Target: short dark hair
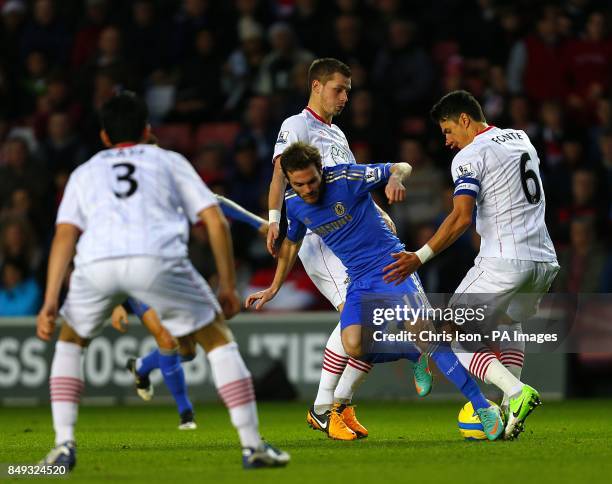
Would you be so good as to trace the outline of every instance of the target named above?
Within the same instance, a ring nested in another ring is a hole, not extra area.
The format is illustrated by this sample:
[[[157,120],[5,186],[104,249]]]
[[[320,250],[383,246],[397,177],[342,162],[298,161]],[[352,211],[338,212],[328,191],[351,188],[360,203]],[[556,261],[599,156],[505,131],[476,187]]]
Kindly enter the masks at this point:
[[[281,167],[286,177],[288,178],[288,173],[305,169],[313,164],[320,173],[322,170],[322,166],[321,157],[318,149],[311,145],[301,142],[295,142],[288,147],[281,155]]]
[[[324,84],[336,73],[340,73],[346,77],[351,77],[352,73],[350,67],[344,63],[334,58],[320,58],[315,60],[314,60],[310,66],[308,74],[308,85],[309,93],[312,89],[312,84],[314,80],[317,80]]]
[[[485,122],[485,117],[481,106],[472,94],[464,90],[457,90],[449,93],[442,97],[432,108],[430,114],[433,121],[438,123],[443,121],[450,120],[456,121],[463,112],[476,121]]]
[[[108,100],[102,108],[100,116],[101,124],[112,144],[129,141],[141,141],[143,133],[148,121],[148,110],[146,104],[134,93],[129,91],[125,91]]]

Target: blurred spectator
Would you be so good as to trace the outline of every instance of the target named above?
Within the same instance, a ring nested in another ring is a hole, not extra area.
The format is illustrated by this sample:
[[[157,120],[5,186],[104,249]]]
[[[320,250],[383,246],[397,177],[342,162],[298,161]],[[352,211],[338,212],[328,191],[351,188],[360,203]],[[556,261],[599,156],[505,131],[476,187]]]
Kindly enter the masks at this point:
[[[205,183],[210,186],[224,182],[226,178],[226,174],[224,166],[224,149],[222,145],[212,143],[200,147],[193,161],[194,167]]]
[[[43,142],[40,147],[42,159],[49,171],[53,174],[60,170],[64,170],[70,172],[86,159],[86,151],[79,141],[74,132],[71,120],[67,113],[58,111],[50,115],[48,121],[47,137]]]
[[[541,125],[540,136],[538,140],[532,140],[539,148],[538,153],[544,170],[549,170],[563,161],[562,143],[566,130],[565,130],[562,105],[556,101],[547,101],[542,104],[540,111],[540,121]]]
[[[240,46],[231,53],[224,67],[223,89],[227,99],[225,108],[229,111],[244,107],[245,97],[255,92],[260,69],[266,52],[264,47],[262,27],[251,19],[245,18],[239,22],[239,32]]]
[[[21,41],[21,55],[24,60],[29,53],[35,51],[39,51],[44,53],[52,63],[57,63],[63,66],[67,65],[72,41],[67,29],[56,15],[55,2],[51,0],[34,0],[33,5],[32,18],[26,22],[23,35]]]
[[[34,199],[29,191],[25,188],[16,188],[11,194],[7,203],[0,211],[0,223],[8,223],[12,220],[22,220],[28,222],[28,227],[36,229],[37,239],[46,237],[53,224],[53,219],[55,215],[55,207],[47,205],[47,200],[40,200]],[[33,267],[37,267],[38,261],[34,261],[35,263]],[[32,232],[33,230],[26,229],[26,232]]]
[[[394,155],[393,150],[393,145],[390,134],[391,128],[382,114],[378,106],[374,104],[374,100],[372,95],[369,91],[361,90],[349,95],[349,117],[346,121],[344,131],[351,146],[358,144],[366,144],[369,148],[370,152],[374,159],[370,158],[366,163],[373,162],[377,160],[389,159]]]
[[[323,11],[327,2],[319,0],[295,0],[295,5],[292,13],[288,19],[296,35],[301,41],[303,47],[317,54],[321,54],[325,45],[325,36],[321,36],[321,25],[324,24],[324,18]]]
[[[511,51],[508,66],[508,83],[512,93],[525,93],[533,100],[538,102],[551,99],[561,99],[566,88],[563,83],[562,60],[562,46],[559,39],[557,21],[558,12],[555,7],[546,7],[537,22],[536,33],[528,35],[525,39],[517,42]]]
[[[149,113],[149,118],[151,125],[155,126],[165,120],[175,105],[176,99],[177,81],[176,76],[167,70],[163,69],[158,69],[151,74],[147,80],[147,86],[145,90],[145,98]]]
[[[510,127],[515,129],[524,130],[531,140],[532,139],[536,138],[539,133],[539,126],[533,121],[530,105],[531,104],[526,96],[518,95],[514,95],[510,100],[509,105]]]
[[[334,25],[334,38],[330,46],[326,46],[324,50],[326,56],[334,57],[346,63],[351,63],[356,62],[363,65],[371,65],[376,53],[372,44],[365,38],[361,19],[357,16],[353,14],[345,14],[336,18]]]
[[[426,155],[421,140],[407,138],[400,141],[398,161],[410,163],[413,168],[409,183],[410,188],[406,191],[406,200],[401,203],[392,205],[391,210],[392,217],[396,224],[400,239],[407,236],[416,225],[433,222],[442,207],[440,195],[443,185],[444,175],[438,168],[434,166],[430,158]]]
[[[94,56],[101,32],[108,19],[108,5],[107,0],[85,0],[85,17],[82,22],[82,24],[75,33],[71,62],[73,68],[77,69]]]
[[[4,261],[1,267],[0,304],[0,317],[9,317],[28,316],[35,315],[40,308],[41,302],[41,290],[39,285],[20,261],[9,259]]]
[[[20,114],[19,98],[15,94],[17,90],[10,78],[7,69],[0,64],[0,118],[6,121],[14,119]],[[0,141],[4,140],[0,137]]]
[[[7,69],[7,74],[14,78],[17,74],[16,69],[20,64],[20,41],[22,36],[26,14],[26,6],[24,2],[20,0],[8,0],[3,4],[1,9],[0,40],[0,58],[2,61],[3,67]]]
[[[39,164],[35,163],[32,157],[27,144],[23,138],[13,137],[6,140],[2,147],[2,163],[0,163],[0,207],[4,207],[9,202],[12,192],[16,189],[21,188],[25,188],[37,199],[42,200],[45,196],[48,185],[48,181],[46,177],[45,171]]]
[[[215,3],[210,0],[183,0],[181,9],[174,19],[171,31],[172,34],[170,42],[171,46],[170,51],[170,57],[176,63],[182,62],[190,56],[194,54],[194,43],[197,32],[203,29],[211,29],[215,27],[215,16],[213,12],[213,4]]]
[[[97,74],[103,70],[114,78],[124,88],[130,89],[138,91],[141,83],[134,68],[132,63],[128,60],[124,51],[124,45],[120,29],[116,26],[111,25],[104,28],[99,35],[96,54],[83,66],[81,74],[83,76],[82,85],[88,90],[84,92],[85,95],[89,94],[92,83],[95,83],[95,78]]]
[[[550,201],[554,207],[566,206],[572,202],[568,200],[568,196],[572,191],[572,177],[575,170],[586,166],[586,159],[584,151],[583,139],[582,134],[574,129],[566,132],[561,141],[561,158],[560,163],[548,167],[547,172],[543,173],[543,178],[547,201]],[[564,240],[568,240],[565,235]]]
[[[569,239],[570,225],[573,220],[578,217],[589,217],[592,221],[593,225],[593,229],[598,237],[605,235],[607,227],[607,215],[608,208],[607,204],[602,204],[599,195],[598,179],[595,171],[587,168],[579,168],[573,172],[571,180],[571,202],[561,205],[556,217],[558,225],[554,228],[559,231],[556,235],[556,240],[561,241],[566,241]]]
[[[288,24],[279,22],[272,25],[269,30],[269,41],[272,48],[271,52],[265,56],[261,65],[257,85],[257,93],[264,95],[281,95],[287,92],[290,88],[291,72],[296,64],[309,63],[314,59],[314,55],[310,52],[299,47],[298,42],[293,31]]]
[[[42,259],[42,252],[37,245],[37,241],[35,237],[33,229],[26,219],[18,217],[8,217],[2,220],[2,229],[0,232],[0,262],[11,260],[17,261],[25,267],[27,271],[33,273],[39,269]]]
[[[488,85],[483,94],[482,108],[488,123],[494,125],[498,125],[503,126],[508,125],[505,118],[508,108],[508,101],[509,95],[504,68],[498,65],[493,65],[488,70]]]
[[[599,139],[599,150],[601,154],[600,163],[605,172],[606,191],[610,194],[612,191],[612,128],[608,128],[607,130],[601,132]]]
[[[229,198],[247,209],[258,214],[261,210],[259,203],[262,191],[269,181],[268,175],[272,175],[267,170],[263,170],[257,155],[257,147],[255,141],[248,137],[238,138],[236,145],[234,156],[234,167],[230,176],[231,182],[228,191]]]
[[[553,287],[553,292],[587,293],[600,292],[602,283],[603,273],[607,257],[604,248],[598,243],[592,219],[588,217],[578,217],[571,220],[570,231],[570,246],[558,252],[558,259],[561,269],[554,282]]]
[[[499,48],[502,43],[502,34],[493,0],[478,0],[474,2],[466,2],[467,4],[462,10],[463,17],[460,22],[461,28],[460,42],[461,44],[461,54],[468,59],[474,59],[490,61],[496,61],[500,60]],[[478,31],[478,35],[473,34]],[[486,39],[485,43],[482,39]]]
[[[53,112],[60,111],[66,112],[74,126],[78,124],[82,115],[82,108],[70,95],[72,91],[69,89],[67,81],[61,73],[53,73],[47,77],[45,92],[40,94],[36,100],[36,110],[32,117],[31,123],[38,139],[44,139],[47,135],[47,130],[49,117]]]
[[[222,63],[216,54],[215,41],[211,31],[204,29],[195,34],[195,54],[187,59],[180,69],[180,78],[176,96],[176,102],[174,108],[168,117],[170,121],[176,121],[198,123],[214,120],[218,115],[219,108],[223,105],[220,80]]]
[[[141,76],[148,76],[158,68],[168,68],[168,40],[170,35],[166,24],[157,18],[156,3],[151,0],[137,0],[132,3],[130,20],[125,28],[126,55],[137,66],[137,70]]]
[[[21,81],[21,90],[22,98],[20,103],[21,107],[22,114],[30,114],[35,110],[37,98],[46,92],[47,85],[48,63],[44,53],[41,51],[33,51],[27,54],[24,68],[24,72]]]
[[[585,116],[585,110],[594,110],[596,101],[611,87],[612,41],[606,38],[605,16],[600,12],[594,12],[589,15],[584,33],[581,38],[569,42],[564,51],[564,80],[566,84],[568,93],[568,103],[575,111],[582,111]]]
[[[433,68],[430,60],[426,53],[416,42],[416,26],[411,22],[399,18],[390,22],[387,45],[378,53],[373,69],[372,79],[382,98],[401,115],[422,109],[430,104],[431,94],[431,86],[433,82]]]
[[[295,66],[291,74],[291,87],[287,93],[286,100],[280,111],[282,114],[282,118],[288,117],[300,112],[307,105],[309,97],[308,75],[310,64],[302,63]]]
[[[271,160],[273,147],[276,140],[277,130],[276,126],[272,126],[271,119],[272,114],[271,111],[270,99],[265,96],[254,96],[249,99],[244,118],[243,126],[238,137],[248,137],[255,140],[257,148],[257,154],[259,159],[271,165]]]
[[[601,98],[597,100],[595,113],[595,117],[588,130],[589,138],[588,143],[589,155],[589,159],[597,161],[603,156],[599,150],[599,138],[602,133],[612,128],[612,100],[608,98]]]

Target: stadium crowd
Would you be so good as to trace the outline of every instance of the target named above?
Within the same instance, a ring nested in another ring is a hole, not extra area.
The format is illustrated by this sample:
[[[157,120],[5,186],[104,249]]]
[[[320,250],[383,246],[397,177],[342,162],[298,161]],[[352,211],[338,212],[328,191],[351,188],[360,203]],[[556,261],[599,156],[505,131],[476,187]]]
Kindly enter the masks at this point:
[[[449,166],[453,153],[446,149],[438,126],[429,121],[429,108],[446,91],[467,88],[481,101],[489,124],[525,130],[538,150],[547,202],[547,222],[562,268],[553,288],[559,292],[610,292],[612,288],[612,258],[609,252],[612,175],[612,39],[605,28],[612,24],[610,3],[596,0],[561,0],[554,2],[475,0],[434,0],[427,2],[392,0],[191,0],[31,0],[0,0],[0,316],[32,315],[38,311],[56,210],[70,172],[101,148],[97,110],[121,88],[136,91],[147,100],[154,132],[162,146],[185,154],[209,187],[266,218],[272,151],[283,118],[301,111],[308,99],[307,68],[315,57],[336,57],[352,67],[352,88],[348,107],[334,122],[344,130],[358,162],[407,161],[414,167],[405,203],[386,208],[391,214],[408,249],[420,247],[432,234],[453,203]],[[264,240],[247,225],[232,223],[235,249],[243,291],[269,285],[275,262],[266,252]],[[452,292],[469,267],[478,248],[478,238],[474,231],[419,271],[428,292]],[[302,270],[296,270],[278,308],[328,308]],[[195,266],[214,284],[214,266],[203,227],[192,227],[191,252]]]

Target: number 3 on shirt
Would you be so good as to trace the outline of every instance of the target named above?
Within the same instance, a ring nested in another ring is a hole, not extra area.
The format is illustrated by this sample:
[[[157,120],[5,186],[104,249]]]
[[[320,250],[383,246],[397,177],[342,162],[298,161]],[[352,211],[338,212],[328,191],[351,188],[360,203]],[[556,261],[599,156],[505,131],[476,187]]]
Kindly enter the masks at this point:
[[[133,195],[136,191],[138,187],[138,182],[131,176],[134,174],[136,167],[131,163],[127,162],[117,163],[111,166],[117,173],[117,182],[128,182],[127,190],[122,192],[114,191],[115,196],[119,198],[124,199],[129,197]]]
[[[527,164],[531,159],[528,153],[523,153],[520,160],[520,174],[522,187],[527,200],[531,204],[539,204],[541,197],[541,186],[540,181],[535,171],[527,168]]]

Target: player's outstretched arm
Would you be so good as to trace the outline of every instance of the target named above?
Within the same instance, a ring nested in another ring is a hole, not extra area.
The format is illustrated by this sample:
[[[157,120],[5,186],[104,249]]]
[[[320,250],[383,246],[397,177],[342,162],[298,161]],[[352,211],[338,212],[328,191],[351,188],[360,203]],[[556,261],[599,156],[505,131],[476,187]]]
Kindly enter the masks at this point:
[[[273,299],[280,289],[290,271],[294,264],[301,246],[301,241],[295,243],[286,238],[280,248],[277,265],[273,282],[268,289],[254,293],[248,296],[245,302],[245,309],[257,302],[254,309],[259,310],[270,300]]]
[[[410,164],[403,162],[392,165],[390,169],[391,175],[385,187],[385,193],[390,204],[403,201],[405,200],[406,192],[404,184],[405,180],[409,177],[412,171],[412,168]]]
[[[245,223],[256,229],[261,233],[266,234],[268,229],[268,222],[255,214],[247,210],[235,202],[220,195],[216,194],[215,196],[219,202],[224,215]]]
[[[274,244],[279,235],[279,226],[283,199],[287,183],[285,176],[282,170],[280,159],[280,155],[274,159],[274,169],[269,191],[268,201],[269,215],[269,226],[267,236],[267,248],[270,254],[275,257],[277,256],[274,246]]]
[[[475,199],[469,195],[458,195],[454,197],[452,212],[446,218],[432,237],[423,247],[414,253],[405,251],[392,254],[396,261],[382,269],[385,274],[383,278],[388,283],[395,281],[397,285],[435,255],[442,251],[454,243],[469,227],[472,223],[472,216],[475,204]]]
[[[51,248],[49,259],[45,295],[43,305],[37,317],[37,334],[39,338],[48,341],[51,337],[55,329],[55,321],[57,317],[59,296],[63,280],[65,276],[68,266],[72,259],[74,254],[77,241],[80,235],[80,229],[72,224],[61,223],[57,225]]]
[[[219,278],[218,298],[226,318],[229,319],[240,311],[240,303],[238,295],[236,291],[236,284],[235,267],[231,235],[229,229],[228,223],[221,211],[217,205],[213,205],[201,211],[198,215],[201,220],[205,223],[207,230],[216,265]]]

